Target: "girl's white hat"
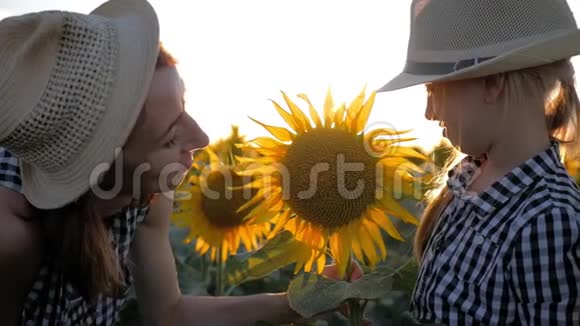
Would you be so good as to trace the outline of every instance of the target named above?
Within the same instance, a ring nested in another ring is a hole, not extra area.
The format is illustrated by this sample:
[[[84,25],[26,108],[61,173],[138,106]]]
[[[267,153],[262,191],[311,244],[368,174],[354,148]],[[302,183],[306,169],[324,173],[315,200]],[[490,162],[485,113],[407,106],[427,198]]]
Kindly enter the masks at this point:
[[[573,14],[565,0],[413,0],[411,7],[411,24],[406,65],[402,72],[378,91],[389,91],[430,82],[473,78],[547,64],[580,54],[580,32],[577,27]]]
[[[88,15],[58,11],[47,11],[6,18],[0,22],[0,134],[0,144],[20,159],[23,193],[33,206],[44,209],[58,208],[75,200],[97,183],[95,176],[96,169],[112,162],[130,134],[146,98],[159,52],[159,29],[157,17],[152,7],[144,0],[110,0]]]

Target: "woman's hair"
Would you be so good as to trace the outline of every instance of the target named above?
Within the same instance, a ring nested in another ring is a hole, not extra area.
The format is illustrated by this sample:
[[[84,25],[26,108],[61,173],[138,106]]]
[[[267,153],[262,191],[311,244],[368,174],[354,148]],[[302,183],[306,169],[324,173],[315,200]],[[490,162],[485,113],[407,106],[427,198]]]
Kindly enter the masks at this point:
[[[537,96],[545,103],[545,110],[546,126],[551,138],[563,144],[563,155],[568,151],[574,151],[580,143],[578,139],[580,135],[578,131],[580,114],[580,102],[575,88],[574,69],[571,62],[567,59],[541,66],[504,73],[506,80],[506,91],[511,98]],[[437,221],[443,209],[452,196],[448,191],[444,181],[450,167],[455,164],[456,159],[450,159],[441,170],[439,176],[434,179],[438,188],[427,197],[427,205],[422,216],[421,221],[415,236],[414,246],[415,256],[419,262],[422,258],[425,248]]]
[[[119,258],[111,241],[106,223],[110,222],[104,216],[99,216],[93,193],[87,192],[75,202],[59,209],[43,211],[43,219],[49,252],[61,263],[67,278],[84,297],[90,300],[95,300],[99,294],[118,296],[126,289],[125,274],[119,263]],[[174,66],[176,62],[175,58],[161,45],[155,69]],[[151,196],[144,196],[143,202],[147,203]]]

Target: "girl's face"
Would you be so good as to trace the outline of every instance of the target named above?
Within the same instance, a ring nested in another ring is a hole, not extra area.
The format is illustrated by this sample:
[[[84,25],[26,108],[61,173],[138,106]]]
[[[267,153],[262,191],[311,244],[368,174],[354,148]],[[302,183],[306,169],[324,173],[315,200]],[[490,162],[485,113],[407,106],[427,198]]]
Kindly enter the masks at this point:
[[[428,98],[425,116],[429,120],[439,121],[443,131],[443,136],[462,152],[472,156],[479,156],[487,152],[492,145],[498,128],[501,121],[498,112],[497,99],[499,94],[496,90],[496,86],[492,85],[484,78],[477,79],[431,83],[427,85]]]

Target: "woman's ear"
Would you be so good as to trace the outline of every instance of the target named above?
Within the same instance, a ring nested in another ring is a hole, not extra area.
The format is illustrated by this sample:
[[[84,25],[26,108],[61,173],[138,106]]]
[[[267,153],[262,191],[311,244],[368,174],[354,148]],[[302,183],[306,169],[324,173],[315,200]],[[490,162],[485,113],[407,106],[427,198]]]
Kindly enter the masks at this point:
[[[498,74],[490,76],[484,78],[484,100],[486,104],[496,104],[501,97],[503,92],[506,85],[506,79],[505,74]]]

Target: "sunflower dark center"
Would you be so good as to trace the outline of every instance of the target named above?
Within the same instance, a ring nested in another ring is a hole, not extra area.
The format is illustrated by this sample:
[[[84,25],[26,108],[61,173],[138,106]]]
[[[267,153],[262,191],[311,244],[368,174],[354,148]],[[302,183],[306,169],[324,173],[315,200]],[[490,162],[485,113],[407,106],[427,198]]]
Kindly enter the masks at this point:
[[[244,218],[248,210],[237,212],[240,207],[251,198],[254,193],[250,193],[246,190],[242,190],[230,189],[233,187],[238,187],[244,184],[245,179],[229,169],[221,169],[223,170],[213,171],[207,176],[207,189],[203,189],[202,209],[211,224],[218,227],[227,228],[234,227],[242,224]]]
[[[344,130],[325,128],[318,128],[308,133],[299,135],[289,147],[283,163],[289,174],[288,191],[286,192],[288,205],[302,218],[314,224],[327,228],[336,228],[347,224],[361,217],[364,212],[375,200],[377,159],[368,153],[361,138]]]

